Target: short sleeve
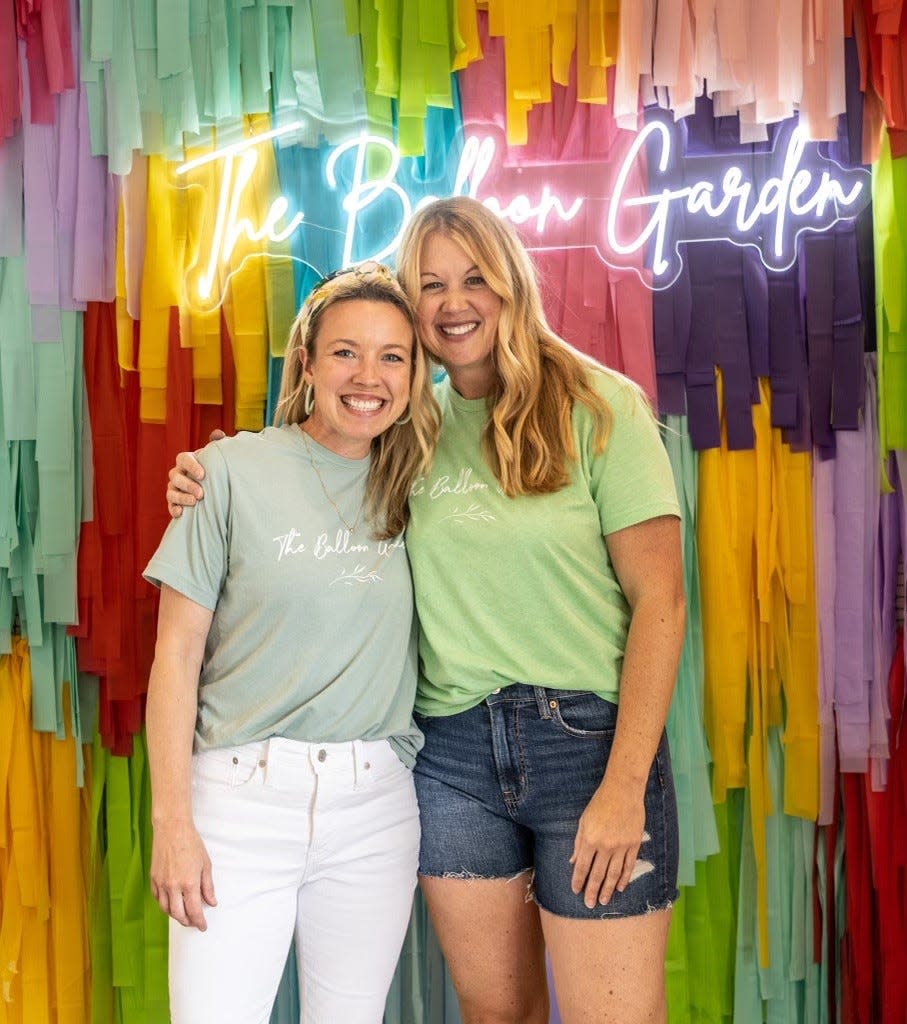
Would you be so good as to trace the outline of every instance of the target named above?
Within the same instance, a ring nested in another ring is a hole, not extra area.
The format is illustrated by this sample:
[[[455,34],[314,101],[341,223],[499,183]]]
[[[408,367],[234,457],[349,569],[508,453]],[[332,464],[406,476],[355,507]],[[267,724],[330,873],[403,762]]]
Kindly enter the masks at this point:
[[[216,444],[210,444],[197,456],[205,471],[205,498],[194,507],[185,509],[183,515],[170,523],[156,551],[144,571],[143,577],[157,587],[165,584],[211,611],[216,607],[228,569],[230,488],[228,466]]]
[[[581,445],[590,491],[598,509],[603,536],[662,515],[680,516],[674,480],[667,453],[659,433],[659,427],[642,392],[628,379],[607,372],[595,375],[593,383],[599,393],[607,400],[612,412],[612,423],[606,447],[600,454],[594,451],[593,420],[584,406],[580,415]]]

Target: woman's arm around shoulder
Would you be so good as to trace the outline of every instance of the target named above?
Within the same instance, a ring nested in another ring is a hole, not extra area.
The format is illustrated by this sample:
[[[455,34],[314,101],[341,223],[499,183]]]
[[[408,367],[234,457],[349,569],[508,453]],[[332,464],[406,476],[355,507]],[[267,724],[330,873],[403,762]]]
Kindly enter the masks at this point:
[[[200,485],[205,476],[205,471],[194,452],[185,451],[178,454],[175,466],[168,471],[168,485],[166,491],[166,499],[170,516],[175,519],[181,517],[183,507],[193,507],[204,498],[204,490]],[[213,430],[209,438],[210,442],[220,440],[227,436],[222,430]]]

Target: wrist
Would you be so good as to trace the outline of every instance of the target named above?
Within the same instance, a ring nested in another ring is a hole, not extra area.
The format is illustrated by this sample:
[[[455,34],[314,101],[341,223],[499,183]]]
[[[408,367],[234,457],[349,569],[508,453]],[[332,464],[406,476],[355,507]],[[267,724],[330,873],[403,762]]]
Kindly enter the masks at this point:
[[[182,828],[190,827],[194,829],[194,822],[191,813],[179,812],[166,810],[160,811],[152,810],[151,820],[153,829]]]
[[[643,797],[648,783],[649,770],[643,772],[632,766],[619,766],[610,761],[599,789],[619,789],[632,797]]]

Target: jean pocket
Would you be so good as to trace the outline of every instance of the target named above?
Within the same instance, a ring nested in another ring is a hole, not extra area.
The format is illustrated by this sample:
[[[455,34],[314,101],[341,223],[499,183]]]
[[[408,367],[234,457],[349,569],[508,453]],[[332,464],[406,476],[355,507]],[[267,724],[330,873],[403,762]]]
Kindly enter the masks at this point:
[[[193,779],[233,788],[248,784],[255,778],[259,767],[259,754],[256,743],[254,750],[249,747],[211,749],[193,755]]]
[[[548,690],[548,703],[552,722],[569,735],[582,738],[598,739],[613,736],[616,727],[617,705],[590,692],[557,694],[557,691]]]

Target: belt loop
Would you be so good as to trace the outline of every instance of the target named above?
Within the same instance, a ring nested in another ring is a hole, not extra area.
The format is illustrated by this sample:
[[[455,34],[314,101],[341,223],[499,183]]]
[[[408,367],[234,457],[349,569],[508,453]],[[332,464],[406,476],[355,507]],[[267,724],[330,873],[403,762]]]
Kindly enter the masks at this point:
[[[545,720],[549,720],[551,715],[545,688],[540,686],[534,686],[533,689],[541,718]]]
[[[259,750],[259,761],[258,766],[263,774],[263,784],[277,786],[278,782],[279,769],[276,763],[278,755],[273,736],[261,744]]]

